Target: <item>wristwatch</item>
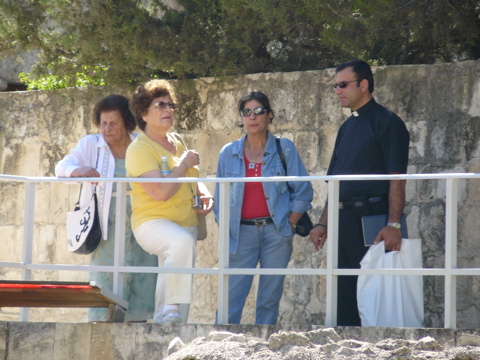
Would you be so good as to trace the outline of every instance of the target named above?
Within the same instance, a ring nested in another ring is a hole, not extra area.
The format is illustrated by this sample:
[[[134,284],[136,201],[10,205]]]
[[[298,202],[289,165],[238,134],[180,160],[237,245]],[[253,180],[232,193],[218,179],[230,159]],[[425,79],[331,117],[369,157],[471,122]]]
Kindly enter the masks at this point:
[[[388,222],[387,225],[397,229],[401,229],[401,224],[399,223],[392,222]]]

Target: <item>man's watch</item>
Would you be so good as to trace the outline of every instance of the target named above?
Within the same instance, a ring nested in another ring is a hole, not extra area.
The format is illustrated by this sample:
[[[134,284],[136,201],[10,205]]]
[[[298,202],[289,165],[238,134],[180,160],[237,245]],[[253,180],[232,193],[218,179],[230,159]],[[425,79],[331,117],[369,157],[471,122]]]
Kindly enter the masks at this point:
[[[401,225],[400,223],[392,222],[388,222],[387,225],[388,226],[398,229],[401,229]]]

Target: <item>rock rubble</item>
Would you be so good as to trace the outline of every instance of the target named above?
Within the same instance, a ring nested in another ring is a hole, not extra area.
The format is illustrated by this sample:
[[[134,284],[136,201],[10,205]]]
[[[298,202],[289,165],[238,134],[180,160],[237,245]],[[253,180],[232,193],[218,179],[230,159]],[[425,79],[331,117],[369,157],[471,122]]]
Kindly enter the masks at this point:
[[[347,360],[381,359],[390,360],[421,360],[440,359],[463,360],[480,360],[480,347],[472,346],[466,346],[444,349],[433,337],[427,336],[422,338],[417,341],[397,339],[384,339],[374,344],[357,340],[347,339],[342,339],[333,328],[325,328],[307,332],[288,332],[282,331],[272,334],[267,341],[251,336],[223,331],[211,331],[207,337],[200,337],[185,345],[178,337],[169,344],[167,360],[242,360],[246,359],[251,360],[267,359],[272,360],[317,360],[324,359]]]

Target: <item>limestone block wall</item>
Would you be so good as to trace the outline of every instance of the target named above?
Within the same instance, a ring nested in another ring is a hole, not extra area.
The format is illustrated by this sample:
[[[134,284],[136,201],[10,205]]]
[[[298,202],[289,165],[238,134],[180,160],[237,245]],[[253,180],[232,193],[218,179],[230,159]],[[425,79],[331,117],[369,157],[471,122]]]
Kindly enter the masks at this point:
[[[269,96],[276,115],[270,131],[295,141],[310,175],[325,175],[338,128],[349,115],[349,111],[341,108],[332,90],[334,68],[320,71],[257,74],[220,79],[208,78],[175,82],[181,105],[174,128],[183,135],[190,147],[198,150],[202,158],[201,177],[214,177],[219,150],[228,142],[238,139],[242,134],[235,105],[240,96],[252,89],[264,91]],[[375,94],[376,100],[398,114],[406,123],[411,135],[409,173],[479,172],[480,100],[480,61],[467,61],[462,63],[374,67],[376,86]],[[53,176],[54,166],[82,136],[95,131],[90,122],[91,108],[97,99],[111,93],[131,94],[134,89],[83,88],[59,90],[53,92],[37,91],[0,94],[0,173],[30,176]],[[35,233],[34,262],[88,264],[88,257],[70,255],[66,249],[64,221],[66,212],[71,209],[78,195],[79,186],[59,183],[37,185],[37,198],[35,206]],[[410,236],[423,239],[423,262],[425,268],[444,266],[445,181],[407,181],[407,201],[406,210]],[[287,276],[279,316],[279,325],[323,324],[325,316],[325,278],[313,276]],[[24,185],[0,182],[0,261],[21,261],[24,201]],[[479,181],[460,182],[458,236],[458,267],[480,267],[478,225]],[[458,301],[458,327],[478,327],[480,323],[480,281],[475,277],[459,277],[457,281]],[[196,276],[194,283],[194,300],[189,321],[196,323],[213,323],[216,309],[217,280],[215,276]],[[426,276],[424,280],[425,327],[443,327],[443,303],[444,281],[442,277]],[[290,267],[309,268],[326,267],[326,249],[316,252],[308,239],[296,237]],[[209,216],[209,238],[198,244],[197,267],[217,267],[217,231],[213,216]],[[39,321],[85,321],[85,309],[31,309],[31,319]],[[86,280],[86,273],[34,271],[33,279],[70,280]],[[326,183],[314,182],[315,195],[311,217],[316,220],[320,214],[327,194]],[[252,290],[242,319],[244,323],[254,323],[254,295]],[[20,273],[16,270],[0,267],[0,279],[20,279]],[[0,320],[18,320],[18,309],[0,309]]]

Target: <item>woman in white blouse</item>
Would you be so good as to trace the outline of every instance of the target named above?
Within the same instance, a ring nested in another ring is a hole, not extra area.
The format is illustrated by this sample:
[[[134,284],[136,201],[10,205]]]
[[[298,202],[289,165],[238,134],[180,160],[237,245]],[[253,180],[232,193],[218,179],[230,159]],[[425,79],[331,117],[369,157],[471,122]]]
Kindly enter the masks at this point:
[[[132,133],[136,126],[135,120],[129,109],[129,100],[122,95],[110,95],[98,101],[93,110],[93,124],[99,128],[101,133],[88,135],[82,138],[76,146],[56,166],[55,171],[56,177],[126,177],[125,164],[125,156],[128,145],[134,140],[137,134]],[[115,231],[116,183],[111,182],[100,182],[96,187],[99,213],[103,239],[98,248],[91,254],[91,265],[113,265],[113,259]],[[125,274],[123,296],[130,303],[125,321],[144,321],[152,317],[154,309],[154,293],[156,281],[156,274]],[[125,229],[125,266],[157,266],[157,257],[149,254],[142,249],[135,240],[131,227],[130,221],[131,211],[130,198],[127,196],[127,209]],[[111,273],[90,273],[90,279],[112,290],[113,282]],[[89,202],[95,187],[89,183],[83,183],[79,206],[84,207]],[[88,313],[88,321],[107,321],[107,309],[99,308],[91,308]]]

